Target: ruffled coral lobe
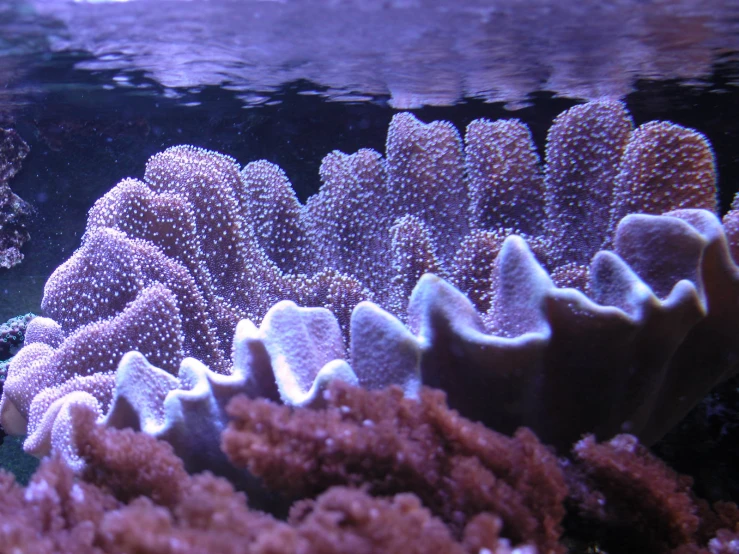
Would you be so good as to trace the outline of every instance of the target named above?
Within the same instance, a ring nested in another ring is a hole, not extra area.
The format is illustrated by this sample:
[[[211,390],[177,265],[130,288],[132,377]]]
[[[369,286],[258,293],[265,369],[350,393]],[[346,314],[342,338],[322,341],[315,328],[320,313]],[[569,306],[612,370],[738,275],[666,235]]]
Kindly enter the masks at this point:
[[[3,425],[38,436],[36,454],[68,448],[69,431],[52,433],[55,411],[30,417],[36,396],[63,403],[66,394],[91,391],[84,378],[109,375],[98,397],[100,419],[117,426],[131,426],[167,438],[185,460],[223,458],[215,449],[229,399],[240,393],[281,399],[285,404],[320,406],[328,382],[338,379],[375,388],[397,383],[412,398],[422,383],[446,390],[451,407],[505,433],[527,424],[547,443],[564,449],[586,431],[605,437],[627,430],[651,442],[668,430],[708,389],[737,370],[739,272],[731,256],[737,245],[733,211],[722,224],[716,217],[714,160],[706,139],[694,131],[665,122],[648,123],[636,129],[621,102],[601,101],[574,107],[557,117],[549,133],[544,164],[539,163],[529,132],[521,122],[473,121],[463,138],[448,122],[422,123],[409,113],[395,115],[389,127],[385,155],[369,150],[328,154],[321,167],[322,189],[302,206],[281,169],[261,160],[240,168],[232,158],[189,146],[173,147],[151,158],[142,181],[124,180],[93,207],[81,248],[48,280],[43,307],[61,327],[61,340],[28,345],[12,365],[0,412]],[[54,360],[78,359],[77,340],[94,364],[73,375]],[[126,316],[139,303],[144,305],[136,323]],[[150,362],[144,363],[129,351],[140,351]],[[147,382],[153,393],[135,393]]]

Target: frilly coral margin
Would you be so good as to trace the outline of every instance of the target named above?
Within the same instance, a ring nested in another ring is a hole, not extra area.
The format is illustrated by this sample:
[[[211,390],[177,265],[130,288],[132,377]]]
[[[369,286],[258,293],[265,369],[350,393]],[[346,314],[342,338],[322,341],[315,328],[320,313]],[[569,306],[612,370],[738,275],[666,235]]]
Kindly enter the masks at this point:
[[[13,432],[31,432],[26,447],[39,455],[58,449],[75,465],[59,404],[76,399],[91,406],[112,426],[131,426],[169,440],[191,468],[221,463],[216,440],[225,422],[225,403],[238,392],[300,406],[320,406],[327,383],[337,379],[375,389],[397,383],[412,398],[422,383],[445,389],[452,407],[504,433],[527,424],[546,442],[564,448],[588,431],[604,438],[626,430],[649,442],[667,431],[710,387],[736,371],[739,358],[739,272],[730,255],[739,243],[732,211],[724,228],[715,215],[715,171],[710,144],[698,133],[663,121],[635,128],[622,103],[604,101],[577,106],[556,118],[548,137],[546,164],[541,168],[528,129],[519,122],[473,121],[463,139],[446,121],[425,125],[409,114],[396,114],[388,131],[386,157],[367,149],[350,155],[334,151],[322,161],[322,190],[301,206],[281,169],[265,161],[250,163],[241,170],[232,158],[188,146],[173,147],[149,160],[143,182],[127,178],[93,206],[81,248],[48,280],[43,305],[53,320],[41,318],[28,332],[40,340],[25,347],[13,362],[0,406],[0,422]]]
[[[138,351],[126,354],[119,365],[114,396],[105,421],[116,427],[132,427],[169,441],[191,469],[213,468],[224,465],[217,441],[226,421],[225,405],[237,394],[270,398],[294,405],[322,405],[325,387],[333,378],[374,388],[388,381],[403,383],[406,396],[415,396],[421,382],[445,389],[451,400],[493,428],[509,431],[522,424],[536,429],[549,441],[560,445],[590,429],[604,434],[625,428],[652,437],[674,422],[661,419],[666,412],[676,419],[676,402],[690,408],[684,391],[706,391],[733,369],[732,360],[698,373],[681,358],[681,338],[690,345],[691,334],[718,325],[706,317],[708,305],[717,303],[726,287],[737,286],[739,274],[727,254],[725,240],[717,219],[704,211],[687,210],[668,216],[628,216],[617,233],[616,248],[631,231],[644,238],[644,251],[622,252],[647,276],[662,258],[652,249],[647,228],[666,236],[664,225],[684,244],[685,259],[679,261],[685,275],[662,300],[615,254],[601,251],[591,265],[593,297],[607,302],[599,305],[579,291],[555,287],[521,238],[511,237],[504,242],[497,266],[502,291],[513,281],[528,292],[498,299],[500,314],[517,313],[518,334],[511,338],[486,334],[481,318],[467,298],[447,282],[430,274],[422,277],[410,298],[409,323],[418,333],[414,335],[394,317],[370,302],[359,304],[352,314],[350,364],[343,360],[341,333],[330,311],[320,308],[299,308],[287,300],[271,308],[259,329],[246,319],[237,326],[233,347],[234,368],[230,375],[217,374],[192,357],[184,360],[176,377],[151,365]],[[571,322],[599,320],[580,359],[558,348],[551,337],[586,332]],[[712,333],[712,346],[726,351],[733,336],[724,320]],[[708,268],[713,272],[711,288],[696,288],[694,283]],[[615,334],[628,337],[631,350],[609,346]],[[490,405],[506,402],[507,410],[490,421]],[[599,352],[602,356],[597,373],[589,364]],[[324,349],[306,349],[319,336]],[[68,435],[61,433],[58,448],[63,451]],[[547,367],[560,368],[563,376],[551,375]],[[562,418],[550,425],[551,412]],[[89,403],[91,396],[80,397],[79,401]],[[678,336],[665,338],[667,329]],[[737,318],[729,322],[739,331]]]
[[[537,430],[544,441],[564,446],[589,430],[607,436],[624,429],[649,438],[657,438],[717,382],[735,370],[735,358],[698,370],[682,351],[711,329],[711,342],[704,345],[706,358],[713,348],[731,352],[734,333],[739,333],[739,315],[717,321],[708,316],[708,306],[721,302],[724,293],[739,288],[739,270],[731,263],[719,221],[706,211],[685,210],[669,216],[628,216],[620,225],[616,241],[617,252],[624,236],[638,231],[645,248],[621,253],[648,276],[663,259],[651,246],[650,231],[665,239],[671,233],[685,247],[679,264],[684,274],[662,300],[616,253],[600,252],[591,265],[591,299],[578,290],[556,287],[520,237],[506,239],[497,263],[501,290],[517,290],[515,295],[497,298],[498,314],[515,314],[517,334],[511,338],[486,333],[481,317],[463,294],[447,282],[430,274],[423,276],[411,295],[408,313],[413,335],[394,317],[368,301],[357,306],[351,318],[351,367],[340,359],[319,358],[305,346],[314,343],[299,332],[274,328],[272,321],[301,313],[327,310],[299,308],[284,301],[270,310],[259,330],[247,320],[238,325],[233,347],[234,370],[231,376],[218,375],[190,358],[182,363],[179,379],[186,391],[172,390],[165,398],[165,432],[148,422],[140,428],[170,441],[187,461],[198,444],[177,448],[190,436],[197,437],[202,456],[202,436],[216,437],[225,422],[224,405],[238,393],[275,398],[274,381],[285,404],[319,405],[325,384],[335,378],[373,388],[387,381],[403,384],[406,396],[416,396],[420,382],[446,390],[451,405],[494,428],[509,433],[522,424]],[[140,355],[128,354],[119,368],[118,390],[141,390],[143,386],[126,384],[128,378],[177,383],[170,375],[145,363]],[[588,337],[577,356],[557,344],[567,336]],[[133,423],[119,416],[115,400],[109,416],[120,425]],[[146,405],[137,404],[132,413],[151,414]],[[701,286],[704,274],[710,277],[710,287]],[[338,344],[341,335],[335,322],[334,339]],[[292,316],[292,325],[304,325],[299,317]],[[295,388],[297,375],[304,381],[303,388]],[[141,366],[134,372],[127,368],[134,361]],[[489,408],[505,402],[505,411]],[[186,408],[198,416],[186,415]]]

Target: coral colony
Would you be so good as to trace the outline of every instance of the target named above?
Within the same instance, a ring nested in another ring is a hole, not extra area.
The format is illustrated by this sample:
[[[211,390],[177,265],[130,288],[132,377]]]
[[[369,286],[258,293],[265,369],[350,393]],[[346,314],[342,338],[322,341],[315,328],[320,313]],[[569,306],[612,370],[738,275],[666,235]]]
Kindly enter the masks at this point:
[[[716,179],[712,150],[702,134],[667,122],[650,122],[636,128],[622,103],[599,100],[561,113],[550,130],[542,164],[527,127],[519,121],[472,121],[463,138],[449,122],[422,123],[406,112],[392,118],[385,151],[330,152],[321,165],[322,188],[302,206],[282,169],[264,160],[240,166],[227,156],[189,146],[172,147],[148,160],[143,180],[124,179],[92,207],[81,246],[47,281],[42,305],[45,315],[28,323],[24,346],[11,362],[0,405],[0,422],[9,434],[26,434],[25,450],[46,460],[26,490],[0,476],[0,484],[17,525],[0,531],[4,543],[83,552],[564,552],[563,517],[586,521],[604,543],[620,528],[619,540],[646,551],[731,552],[739,512],[733,504],[708,505],[691,494],[690,481],[673,473],[641,446],[662,437],[711,387],[735,373],[739,359],[739,268],[739,205],[721,222],[716,215]],[[234,484],[247,490],[251,504],[290,514],[285,521],[249,509]],[[231,483],[209,474],[189,475],[205,469],[230,477]]]

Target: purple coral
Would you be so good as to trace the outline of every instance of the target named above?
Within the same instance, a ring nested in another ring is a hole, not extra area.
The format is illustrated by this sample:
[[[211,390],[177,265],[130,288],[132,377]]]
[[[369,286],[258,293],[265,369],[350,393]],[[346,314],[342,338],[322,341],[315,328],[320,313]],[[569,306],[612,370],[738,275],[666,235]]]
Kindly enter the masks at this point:
[[[422,123],[409,114],[395,115],[389,129],[386,156],[370,150],[328,154],[321,166],[322,190],[301,207],[281,169],[261,160],[240,169],[231,158],[188,146],[173,147],[149,160],[143,181],[124,180],[93,206],[81,248],[49,278],[42,307],[61,325],[61,346],[29,346],[14,363],[0,408],[0,420],[17,432],[34,413],[36,446],[63,449],[69,432],[44,405],[63,413],[65,399],[81,386],[73,401],[95,404],[85,379],[106,374],[107,389],[96,408],[114,426],[130,425],[170,440],[189,461],[215,445],[228,400],[239,391],[301,405],[320,404],[328,381],[338,378],[373,388],[396,382],[412,397],[421,382],[446,389],[451,406],[506,433],[525,423],[546,441],[564,446],[587,431],[608,436],[625,429],[651,441],[666,431],[707,389],[735,371],[739,272],[729,255],[723,230],[715,214],[715,179],[711,147],[699,133],[668,123],[649,123],[635,130],[622,103],[603,101],[575,107],[557,118],[548,137],[546,164],[540,165],[528,131],[522,123],[474,121],[463,139],[448,122]],[[84,325],[99,325],[107,349],[88,352],[94,363],[78,364],[82,376],[59,371],[56,360],[80,361],[71,346]],[[104,331],[139,305],[145,333]],[[623,215],[624,205],[641,215]],[[55,389],[53,403],[43,388]],[[505,198],[503,209],[492,199]]]

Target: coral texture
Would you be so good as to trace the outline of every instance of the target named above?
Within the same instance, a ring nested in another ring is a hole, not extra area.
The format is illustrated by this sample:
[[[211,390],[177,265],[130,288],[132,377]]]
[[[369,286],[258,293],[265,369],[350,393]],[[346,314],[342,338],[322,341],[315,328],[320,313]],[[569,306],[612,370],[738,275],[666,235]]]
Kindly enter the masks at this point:
[[[253,474],[263,479],[268,487],[293,496],[313,496],[335,485],[361,486],[376,496],[412,491],[434,513],[459,532],[477,515],[488,512],[501,519],[503,535],[518,543],[531,539],[542,552],[556,552],[564,514],[563,503],[567,490],[554,454],[541,444],[529,430],[521,429],[511,438],[495,433],[479,423],[472,423],[446,407],[444,394],[424,388],[417,399],[404,399],[401,388],[393,388],[380,391],[368,391],[336,382],[327,391],[327,407],[323,410],[294,410],[265,400],[254,401],[242,396],[229,403],[228,413],[233,418],[223,436],[223,449],[235,465],[245,467]]]
[[[225,463],[217,446],[228,399],[241,392],[297,405],[320,405],[326,384],[335,378],[373,388],[398,383],[411,398],[423,383],[446,390],[451,407],[500,431],[511,432],[521,425],[532,427],[544,442],[566,448],[586,431],[605,437],[628,430],[650,443],[665,432],[716,383],[735,372],[739,355],[739,272],[728,251],[738,235],[716,218],[714,155],[703,135],[667,122],[650,122],[635,129],[622,103],[606,101],[578,105],[557,117],[549,132],[545,164],[540,163],[527,127],[518,121],[473,121],[463,138],[447,121],[424,124],[408,113],[397,114],[389,126],[385,156],[366,149],[350,155],[334,151],[323,159],[320,191],[301,206],[281,169],[265,161],[250,162],[242,170],[228,157],[188,146],[172,147],[148,161],[143,181],[126,178],[92,207],[82,245],[48,280],[42,305],[47,317],[28,326],[41,338],[25,347],[12,363],[0,407],[0,422],[11,433],[30,433],[25,448],[41,456],[52,448],[69,453],[68,407],[75,401],[91,406],[112,426],[130,426],[169,440],[191,469]]]
[[[30,237],[27,228],[34,211],[30,205],[11,191],[8,182],[20,171],[22,162],[29,152],[29,147],[14,129],[0,129],[0,268],[9,268],[21,262],[23,258],[20,248]]]
[[[248,507],[243,493],[237,492],[226,480],[207,474],[189,476],[169,445],[140,433],[95,425],[95,413],[78,405],[70,411],[76,427],[74,438],[87,465],[80,481],[66,464],[55,458],[45,460],[26,490],[13,483],[9,475],[0,473],[1,551],[6,552],[150,553],[292,554],[297,553],[402,553],[447,552],[451,554],[476,553],[484,549],[493,554],[537,554],[533,545],[517,544],[517,550],[501,534],[501,520],[486,512],[470,522],[460,536],[431,512],[411,492],[376,498],[361,490],[336,486],[314,497],[293,503],[286,523]]]
[[[587,436],[573,446],[571,459],[561,461],[569,488],[568,507],[573,519],[577,518],[579,530],[602,545],[607,551],[696,552],[719,552],[721,545],[728,543],[739,522],[739,512],[733,503],[717,502],[713,507],[693,494],[691,478],[676,473],[631,435],[619,435],[607,442],[598,444],[593,436]],[[707,543],[708,550],[699,549],[697,545]]]
[[[734,552],[739,512],[735,504],[719,503],[712,508],[691,496],[689,481],[666,468],[632,437],[624,435],[601,445],[589,437],[574,447],[572,459],[560,462],[526,430],[509,439],[457,415],[443,404],[443,392],[423,390],[419,401],[401,398],[400,390],[369,391],[333,383],[328,407],[316,410],[292,409],[262,399],[236,398],[229,410],[237,417],[223,439],[237,460],[248,454],[247,462],[261,467],[276,494],[301,492],[303,498],[292,501],[285,521],[253,509],[252,501],[226,481],[211,474],[189,475],[168,444],[141,433],[96,424],[96,412],[78,405],[69,410],[75,429],[73,437],[86,469],[77,475],[58,457],[46,458],[26,489],[14,483],[9,475],[0,471],[0,552],[150,553],[197,554],[392,553],[421,552],[515,554],[570,552],[671,552],[675,554],[717,554]],[[569,527],[562,538],[558,524],[567,508]],[[567,500],[564,476],[570,488]],[[449,478],[438,472],[450,469]]]
[[[590,519],[597,519],[603,522],[617,522],[639,537],[642,544],[651,544],[653,548],[683,544],[696,534],[700,521],[699,515],[690,492],[690,479],[680,478],[656,458],[631,435],[618,435],[607,443],[597,444],[593,437],[589,436],[576,444],[573,450],[575,464],[573,473],[581,479],[571,484],[572,496],[582,515]]]
[[[734,198],[730,210],[723,218],[722,222],[728,238],[729,240],[730,250],[734,260],[739,260],[739,193],[737,193]]]

